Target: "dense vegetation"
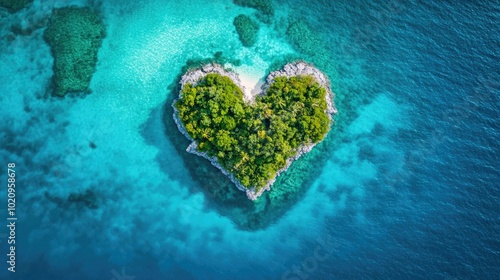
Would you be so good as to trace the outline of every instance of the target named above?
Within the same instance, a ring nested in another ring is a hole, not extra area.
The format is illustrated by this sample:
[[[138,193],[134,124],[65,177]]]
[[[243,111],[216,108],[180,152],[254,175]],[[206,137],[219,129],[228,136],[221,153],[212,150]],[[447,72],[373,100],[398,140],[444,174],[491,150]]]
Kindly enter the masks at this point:
[[[53,80],[55,89],[54,94],[62,96],[69,92],[75,92],[87,90],[97,62],[97,56],[98,50],[101,45],[102,39],[105,35],[105,28],[100,16],[89,8],[68,7],[54,10],[44,34],[44,38],[51,48],[51,51],[54,57],[54,75]]]
[[[246,47],[250,47],[254,45],[256,41],[257,35],[259,29],[259,25],[249,17],[245,15],[241,14],[236,17],[233,22],[240,39],[241,43]]]
[[[241,90],[227,77],[216,74],[208,74],[195,87],[189,84],[185,85],[181,93],[181,97],[175,104],[182,122],[187,132],[198,144],[198,151],[207,152],[209,156],[215,156],[223,167],[230,172],[246,187],[255,187],[259,189],[267,184],[277,171],[285,166],[287,159],[296,154],[298,146],[304,145],[321,141],[329,129],[330,121],[326,113],[327,105],[325,100],[326,90],[318,85],[312,76],[280,77],[276,78],[265,95],[256,98],[255,103],[251,106],[243,101]]]

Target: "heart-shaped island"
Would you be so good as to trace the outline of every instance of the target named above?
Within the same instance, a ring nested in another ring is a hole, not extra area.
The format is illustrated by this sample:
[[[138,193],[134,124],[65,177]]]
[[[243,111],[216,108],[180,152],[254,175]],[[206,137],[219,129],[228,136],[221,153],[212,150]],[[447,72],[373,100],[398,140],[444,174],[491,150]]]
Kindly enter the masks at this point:
[[[274,183],[275,179],[288,168],[293,161],[309,151],[327,135],[332,121],[332,114],[336,113],[329,81],[323,73],[313,66],[304,62],[286,64],[282,70],[271,72],[258,95],[252,96],[241,83],[238,74],[224,69],[221,65],[213,64],[190,70],[181,78],[179,96],[173,103],[175,121],[179,130],[192,142],[188,147],[187,151],[206,158],[226,175],[240,190],[245,191],[249,199],[255,200]]]

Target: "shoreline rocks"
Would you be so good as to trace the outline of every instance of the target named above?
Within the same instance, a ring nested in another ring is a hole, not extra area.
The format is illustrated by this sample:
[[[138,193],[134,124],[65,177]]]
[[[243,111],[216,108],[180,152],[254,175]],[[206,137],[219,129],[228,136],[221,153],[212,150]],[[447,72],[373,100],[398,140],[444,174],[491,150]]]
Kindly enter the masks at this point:
[[[252,200],[256,200],[264,191],[269,190],[271,186],[279,175],[287,170],[293,162],[314,148],[315,144],[304,145],[299,147],[295,155],[287,159],[285,166],[276,172],[272,179],[263,187],[257,191],[254,187],[248,188],[242,185],[234,175],[219,164],[216,157],[211,157],[205,152],[201,152],[197,151],[197,143],[186,131],[179,117],[179,113],[177,109],[174,105],[178,99],[182,98],[181,92],[185,84],[191,84],[194,86],[206,75],[210,73],[215,73],[220,75],[229,77],[240,89],[245,90],[237,73],[232,72],[225,69],[220,65],[216,64],[208,64],[199,68],[190,70],[183,75],[179,83],[180,85],[179,97],[174,100],[172,104],[174,111],[173,118],[179,130],[191,143],[185,151],[205,158],[210,161],[212,165],[216,167],[234,183],[238,189],[246,193],[247,197]],[[320,86],[326,89],[327,93],[325,97],[327,104],[327,108],[326,112],[331,122],[333,120],[331,115],[337,113],[333,99],[334,95],[331,89],[330,81],[323,73],[312,65],[305,62],[301,61],[287,64],[280,70],[272,72],[266,77],[266,83],[262,85],[259,95],[265,94],[276,77],[284,76],[289,77],[301,75],[311,75],[318,82]],[[246,102],[252,102],[256,96],[244,98]]]

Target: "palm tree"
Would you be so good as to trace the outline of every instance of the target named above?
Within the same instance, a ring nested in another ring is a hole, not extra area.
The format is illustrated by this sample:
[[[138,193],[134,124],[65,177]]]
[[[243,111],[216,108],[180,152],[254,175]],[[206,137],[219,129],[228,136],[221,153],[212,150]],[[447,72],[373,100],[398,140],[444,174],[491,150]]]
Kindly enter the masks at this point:
[[[211,130],[206,128],[204,129],[203,129],[201,134],[202,138],[209,139],[211,134]]]

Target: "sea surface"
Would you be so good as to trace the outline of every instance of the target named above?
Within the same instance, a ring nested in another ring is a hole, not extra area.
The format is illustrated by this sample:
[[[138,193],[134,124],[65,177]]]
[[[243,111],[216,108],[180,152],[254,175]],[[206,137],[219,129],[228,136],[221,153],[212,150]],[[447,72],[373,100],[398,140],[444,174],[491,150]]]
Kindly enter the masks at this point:
[[[242,47],[232,21],[239,13],[255,17],[256,9],[239,6],[228,0],[158,1],[116,1],[36,0],[25,9],[15,14],[0,10],[0,181],[7,183],[7,163],[15,162],[17,181],[16,273],[7,272],[7,227],[0,227],[0,279],[129,279],[485,279],[500,279],[500,103],[500,4],[499,0],[454,1],[392,0],[275,0],[275,14],[261,23],[256,45],[250,48]],[[311,156],[299,159],[280,179],[284,182],[291,176],[301,178],[299,197],[278,205],[270,198],[246,208],[247,200],[225,206],[204,191],[205,178],[193,176],[194,168],[210,169],[209,161],[192,164],[177,140],[183,136],[165,120],[169,101],[178,94],[173,89],[188,61],[213,58],[217,52],[228,61],[240,61],[231,67],[256,82],[286,59],[300,58],[314,64],[330,77],[338,111],[334,128]],[[46,21],[53,8],[70,5],[91,6],[101,12],[108,32],[99,53],[99,61],[90,85],[91,95],[61,98],[50,97],[53,57],[42,37]],[[0,188],[0,219],[7,225],[7,186]],[[302,26],[299,38],[287,31],[292,23]]]

